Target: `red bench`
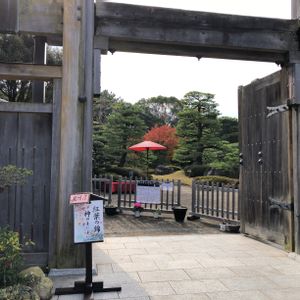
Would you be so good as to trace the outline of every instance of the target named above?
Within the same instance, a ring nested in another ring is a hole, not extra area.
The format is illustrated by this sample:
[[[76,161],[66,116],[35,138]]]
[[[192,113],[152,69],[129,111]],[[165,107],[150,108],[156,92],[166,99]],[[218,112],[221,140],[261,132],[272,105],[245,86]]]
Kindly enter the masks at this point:
[[[124,192],[130,193],[128,192],[135,193],[136,187],[135,181],[128,182],[120,181],[122,182],[115,181],[113,182],[112,183],[112,193],[118,193],[118,187],[120,183],[121,185],[121,193],[126,193]],[[101,191],[104,191],[104,188],[106,192],[109,192],[109,182],[107,183],[101,183]]]

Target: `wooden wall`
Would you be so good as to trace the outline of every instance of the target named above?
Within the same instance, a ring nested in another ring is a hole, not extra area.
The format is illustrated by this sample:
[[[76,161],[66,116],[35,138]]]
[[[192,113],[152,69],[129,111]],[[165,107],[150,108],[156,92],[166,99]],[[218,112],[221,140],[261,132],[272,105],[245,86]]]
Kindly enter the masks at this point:
[[[43,263],[47,262],[49,235],[49,218],[50,196],[51,171],[52,127],[52,104],[37,105],[30,103],[2,103],[0,106],[0,139],[1,143],[0,152],[0,166],[11,164],[33,170],[33,175],[28,178],[28,182],[24,186],[12,187],[0,194],[0,201],[1,205],[0,216],[0,226],[9,224],[9,227],[19,232],[21,237],[21,243],[24,237],[29,238],[35,243],[30,252],[39,253],[40,257],[38,261]]]

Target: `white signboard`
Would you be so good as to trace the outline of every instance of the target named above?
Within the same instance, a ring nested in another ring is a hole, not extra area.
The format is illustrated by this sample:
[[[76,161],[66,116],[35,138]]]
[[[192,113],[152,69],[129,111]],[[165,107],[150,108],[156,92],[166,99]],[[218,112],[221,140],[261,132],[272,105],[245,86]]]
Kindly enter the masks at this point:
[[[160,196],[160,183],[156,181],[150,181],[144,180],[146,181],[139,181],[137,182],[136,191],[136,201],[142,203],[159,204],[161,203]]]
[[[163,191],[168,191],[172,192],[174,190],[174,186],[173,182],[165,182],[161,183],[161,186],[160,186]]]
[[[104,228],[103,223],[103,200],[96,200],[89,203],[74,204],[74,243],[78,243],[97,242],[103,241]]]

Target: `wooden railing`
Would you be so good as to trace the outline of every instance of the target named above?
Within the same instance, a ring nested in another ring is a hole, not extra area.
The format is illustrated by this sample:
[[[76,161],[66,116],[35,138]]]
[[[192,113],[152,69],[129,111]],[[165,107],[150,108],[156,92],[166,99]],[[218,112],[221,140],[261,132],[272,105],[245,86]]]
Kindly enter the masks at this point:
[[[117,206],[120,210],[125,209],[132,209],[134,204],[136,200],[136,184],[138,180],[146,180],[143,178],[120,178],[114,181],[112,176],[94,176],[92,179],[93,192],[105,198],[108,204],[113,204]],[[142,204],[144,210],[149,211],[153,211],[159,209],[163,212],[172,212],[172,207],[176,206],[181,204],[181,181],[166,181],[174,184],[172,190],[165,190],[161,189],[160,196],[160,204]],[[160,183],[164,183],[161,180]]]
[[[210,217],[216,219],[223,219],[235,221],[240,221],[240,205],[238,189],[232,185],[228,185],[212,182],[205,182],[193,181],[192,186],[192,215]]]

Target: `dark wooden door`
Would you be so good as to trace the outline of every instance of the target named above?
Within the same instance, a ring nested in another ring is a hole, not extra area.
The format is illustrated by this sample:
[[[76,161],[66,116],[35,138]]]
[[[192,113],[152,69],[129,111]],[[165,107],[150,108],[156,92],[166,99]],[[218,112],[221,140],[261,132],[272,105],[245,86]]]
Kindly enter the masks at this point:
[[[33,175],[28,178],[26,183],[22,186],[15,186],[11,187],[0,194],[0,202],[1,206],[0,215],[0,226],[4,226],[8,225],[12,229],[19,232],[22,244],[25,238],[33,241],[34,245],[25,250],[29,253],[25,255],[26,259],[30,264],[33,258],[36,264],[47,264],[49,243],[49,226],[51,167],[52,123],[52,111],[45,112],[44,106],[51,107],[51,104],[13,103],[2,103],[0,109],[0,139],[1,143],[0,152],[0,166],[4,166],[10,164],[27,168],[33,171]]]
[[[288,75],[284,69],[267,77],[255,81],[248,85],[239,88],[239,108],[241,161],[240,176],[241,220],[244,233],[281,245],[285,250],[293,250],[293,208],[291,203],[293,198],[292,191],[291,151],[290,124],[290,111],[275,114],[267,119],[268,112],[267,107],[272,107],[288,103]]]

